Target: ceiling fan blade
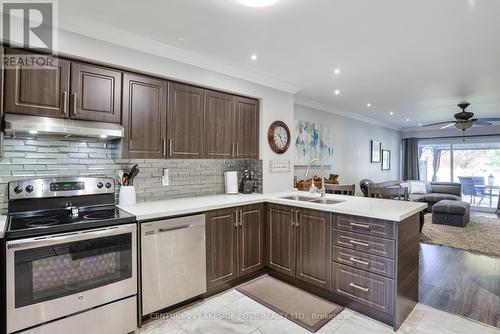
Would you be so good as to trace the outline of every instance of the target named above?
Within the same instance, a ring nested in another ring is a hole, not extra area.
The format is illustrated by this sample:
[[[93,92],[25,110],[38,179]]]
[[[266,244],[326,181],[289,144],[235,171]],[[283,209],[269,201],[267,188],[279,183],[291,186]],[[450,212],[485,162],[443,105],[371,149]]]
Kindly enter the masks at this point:
[[[440,122],[434,123],[423,125],[423,127],[427,127],[440,125],[447,124],[455,124],[455,121],[443,121],[445,122]]]
[[[500,118],[478,118],[479,121],[493,122],[497,121],[495,122],[500,122]]]
[[[448,124],[441,127],[439,128],[441,129],[445,129],[453,126],[457,123],[454,122],[449,124]]]
[[[482,120],[478,120],[474,122],[474,125],[479,126],[491,126],[492,124],[493,123]]]

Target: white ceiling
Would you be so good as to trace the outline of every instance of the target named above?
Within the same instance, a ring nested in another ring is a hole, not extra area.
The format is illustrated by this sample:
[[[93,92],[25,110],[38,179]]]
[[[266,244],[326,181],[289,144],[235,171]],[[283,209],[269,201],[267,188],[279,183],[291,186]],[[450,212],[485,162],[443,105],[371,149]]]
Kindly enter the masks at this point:
[[[65,0],[59,2],[60,20],[67,25],[75,22],[64,18],[78,18],[80,31],[86,22],[105,30],[126,32],[187,51],[210,64],[218,63],[230,68],[263,77],[290,91],[298,87],[298,96],[400,127],[413,127],[423,123],[447,120],[459,109],[454,106],[463,99],[471,102],[470,111],[476,112],[476,117],[500,117],[500,0],[280,0],[274,7],[254,8],[243,6],[236,0]],[[258,54],[258,61],[252,61],[249,56],[254,53]],[[333,68],[341,68],[340,75],[334,76]],[[333,93],[337,88],[341,91],[338,97]],[[366,107],[367,102],[373,104],[371,108]]]

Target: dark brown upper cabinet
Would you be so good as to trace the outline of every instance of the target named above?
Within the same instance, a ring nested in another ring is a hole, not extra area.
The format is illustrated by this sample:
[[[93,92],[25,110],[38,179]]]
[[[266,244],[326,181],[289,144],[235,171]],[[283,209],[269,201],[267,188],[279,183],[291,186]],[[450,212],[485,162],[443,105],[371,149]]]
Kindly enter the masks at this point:
[[[331,214],[327,212],[323,212],[315,210],[296,209],[296,225],[297,230],[296,239],[297,254],[296,275],[297,278],[326,289],[330,288],[330,278],[331,272],[330,268],[331,246]]]
[[[165,158],[167,154],[166,125],[166,109],[168,85],[167,81],[144,76],[129,74],[124,74],[123,79],[123,124],[125,131],[125,137],[123,141],[123,146],[124,154],[129,158],[139,158],[156,159]]]
[[[15,69],[5,69],[5,94],[4,111],[10,113],[24,114],[38,116],[43,116],[63,118],[68,117],[68,98],[70,83],[70,62],[66,60],[53,58],[52,66],[48,65],[43,67],[31,68],[19,64]],[[17,55],[28,54],[25,51],[19,50],[6,49],[6,55]]]
[[[204,128],[203,116],[204,104],[204,90],[196,87],[175,83],[169,83],[169,90],[168,108],[167,119],[167,141],[168,147],[167,149],[169,158],[194,159],[199,159],[203,158],[203,150]]]
[[[85,64],[76,62],[71,62],[71,118],[75,119],[106,122],[121,123],[121,100],[122,72],[98,66]]]
[[[258,270],[264,267],[264,214],[262,204],[244,206],[239,208],[238,217],[238,276],[248,274]]]
[[[237,210],[233,208],[208,212],[206,215],[206,241],[207,285],[209,288],[220,284],[228,282],[236,278],[238,274],[236,249],[237,245],[237,231],[238,227],[237,216]]]
[[[206,158],[230,159],[235,157],[235,130],[234,95],[211,91],[206,91],[205,100],[204,123],[205,121],[205,154]]]
[[[259,159],[259,101],[257,100],[240,97],[235,97],[235,136],[236,148],[235,157],[243,159]]]

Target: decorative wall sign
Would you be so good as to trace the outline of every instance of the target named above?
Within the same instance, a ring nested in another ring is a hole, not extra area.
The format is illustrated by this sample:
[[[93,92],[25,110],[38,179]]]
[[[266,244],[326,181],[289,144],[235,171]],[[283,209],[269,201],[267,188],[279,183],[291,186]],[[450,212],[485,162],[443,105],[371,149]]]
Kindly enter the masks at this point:
[[[269,170],[271,173],[288,172],[290,171],[290,160],[270,160],[269,165]]]
[[[296,138],[295,143],[295,165],[307,165],[311,159],[321,159],[326,166],[332,163],[332,161],[334,152],[331,140],[330,126],[305,121],[297,120],[295,122],[295,134]]]
[[[381,141],[371,140],[371,162],[374,163],[380,163],[381,161]]]
[[[382,162],[381,169],[384,170],[390,170],[391,162],[391,151],[389,150],[382,150]]]

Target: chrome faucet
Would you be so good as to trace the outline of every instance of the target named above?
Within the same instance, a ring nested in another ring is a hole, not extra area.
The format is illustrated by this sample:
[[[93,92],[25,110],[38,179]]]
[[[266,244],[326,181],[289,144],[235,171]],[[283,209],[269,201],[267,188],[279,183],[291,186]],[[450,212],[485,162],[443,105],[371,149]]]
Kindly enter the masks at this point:
[[[319,189],[315,186],[314,177],[312,180],[310,191],[312,193],[317,193],[319,190],[321,197],[325,197],[326,189],[325,190],[324,175],[324,166],[323,162],[319,159],[312,159],[308,164],[305,174],[305,176],[306,180],[309,176],[309,173],[311,165],[315,162],[318,162],[321,166],[321,189]]]

